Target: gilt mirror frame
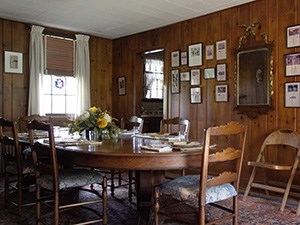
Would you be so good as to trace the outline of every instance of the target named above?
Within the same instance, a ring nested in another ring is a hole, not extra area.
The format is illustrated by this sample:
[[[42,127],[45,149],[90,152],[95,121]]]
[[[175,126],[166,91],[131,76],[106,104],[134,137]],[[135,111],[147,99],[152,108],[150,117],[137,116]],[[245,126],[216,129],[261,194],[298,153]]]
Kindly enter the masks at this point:
[[[272,59],[273,42],[268,44],[266,32],[258,32],[257,36],[254,29],[258,28],[260,31],[260,23],[258,22],[250,25],[243,25],[239,26],[246,29],[246,34],[240,37],[238,48],[233,52],[236,58],[235,71],[235,111],[240,114],[245,114],[250,118],[255,118],[261,114],[267,114],[268,111],[272,109],[272,102],[271,97],[273,93],[273,57]]]

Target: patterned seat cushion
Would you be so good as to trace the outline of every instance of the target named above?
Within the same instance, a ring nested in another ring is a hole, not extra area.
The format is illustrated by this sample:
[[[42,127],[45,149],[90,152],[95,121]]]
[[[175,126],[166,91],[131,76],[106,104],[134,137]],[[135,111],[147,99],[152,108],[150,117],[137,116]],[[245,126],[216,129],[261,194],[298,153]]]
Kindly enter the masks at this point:
[[[67,188],[81,187],[84,186],[102,182],[103,176],[100,174],[94,171],[87,169],[61,169],[59,172],[59,189],[61,190]],[[46,189],[51,190],[53,189],[53,177],[49,175],[41,175],[37,180],[37,184]]]
[[[169,195],[178,200],[182,201],[186,201],[186,203],[194,207],[198,207],[199,198],[199,194],[200,176],[198,175],[188,175],[186,176],[181,176],[173,180],[166,182],[159,186],[160,194]],[[238,195],[233,185],[229,184],[224,184],[222,185],[210,187],[206,189],[206,204],[223,200]]]

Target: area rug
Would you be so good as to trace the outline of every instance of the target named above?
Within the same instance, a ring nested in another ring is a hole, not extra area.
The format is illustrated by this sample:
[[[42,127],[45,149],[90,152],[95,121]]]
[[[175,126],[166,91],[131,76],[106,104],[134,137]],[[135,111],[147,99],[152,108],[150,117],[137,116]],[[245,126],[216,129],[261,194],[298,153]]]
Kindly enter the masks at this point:
[[[283,212],[279,210],[281,202],[277,200],[256,196],[250,196],[245,200],[242,199],[242,193],[239,196],[239,224],[244,225],[281,225],[300,224],[300,217],[296,215],[297,205],[296,201],[288,204]],[[135,204],[129,203],[128,198],[128,189],[123,187],[115,190],[115,199],[109,195],[108,203],[109,213],[109,225],[133,225],[137,224],[137,210]],[[35,224],[35,211],[34,207],[25,208],[22,216],[17,216],[14,206],[9,207],[8,209],[4,208],[3,199],[3,184],[1,181],[0,186],[0,225],[24,225]],[[77,216],[88,216],[90,215],[78,214]],[[229,222],[227,223],[220,223],[223,225],[232,224]],[[169,223],[178,225],[183,223]],[[69,219],[64,218],[65,222]],[[66,222],[62,224],[69,224]],[[215,212],[209,212],[213,214]]]

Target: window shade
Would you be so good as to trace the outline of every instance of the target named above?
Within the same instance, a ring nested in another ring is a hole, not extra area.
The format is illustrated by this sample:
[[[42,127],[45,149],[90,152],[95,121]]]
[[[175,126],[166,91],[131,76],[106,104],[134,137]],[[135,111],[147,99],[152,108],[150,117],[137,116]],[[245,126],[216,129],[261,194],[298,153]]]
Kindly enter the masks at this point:
[[[75,71],[74,70],[75,66],[74,65],[74,42],[75,41],[66,39],[50,36],[45,36],[45,74],[53,75],[70,76],[74,76]]]

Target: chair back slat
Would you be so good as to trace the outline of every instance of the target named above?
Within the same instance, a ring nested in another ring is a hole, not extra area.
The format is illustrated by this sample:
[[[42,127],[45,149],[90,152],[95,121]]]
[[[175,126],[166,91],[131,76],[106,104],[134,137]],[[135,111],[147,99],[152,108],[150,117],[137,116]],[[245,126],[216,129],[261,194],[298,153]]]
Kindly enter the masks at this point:
[[[268,145],[285,145],[290,146],[294,148],[299,149],[300,147],[300,141],[299,134],[291,130],[278,130],[273,132],[265,139],[265,140],[262,146],[263,147],[267,146]]]
[[[187,133],[187,138],[189,135],[190,125],[190,121],[188,119],[184,119],[179,117],[173,117],[175,118],[168,119],[164,119],[160,121],[160,133],[162,134],[168,131],[168,128],[171,126],[177,125],[177,130],[180,131],[182,130],[183,131]]]

